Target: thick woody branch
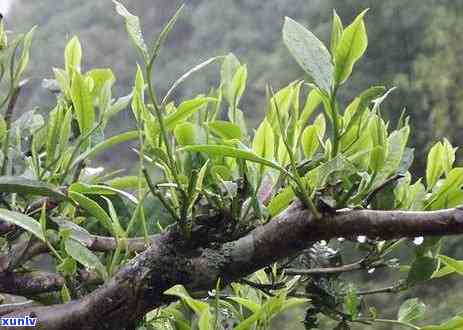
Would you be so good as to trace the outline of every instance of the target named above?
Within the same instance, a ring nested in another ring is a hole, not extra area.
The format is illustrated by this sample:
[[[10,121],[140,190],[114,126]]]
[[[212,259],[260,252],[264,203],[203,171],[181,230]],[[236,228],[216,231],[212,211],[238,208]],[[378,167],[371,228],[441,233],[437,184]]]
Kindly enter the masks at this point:
[[[10,252],[0,254],[0,272],[7,270],[13,270],[17,266],[39,255],[49,251],[49,247],[44,242],[37,240],[31,241],[33,242],[23,241],[15,244]],[[79,241],[92,251],[101,252],[114,251],[117,246],[117,241],[115,238],[95,235],[88,235],[82,240]],[[131,252],[143,252],[147,247],[145,239],[141,237],[131,238],[126,240],[126,248]],[[149,242],[154,242],[159,235],[150,236]],[[50,236],[49,240],[53,243],[57,239]]]
[[[450,235],[463,233],[463,209],[455,209],[427,212],[382,211],[362,210],[344,210],[316,219],[299,205],[295,203],[275,219],[233,242],[226,243],[218,247],[200,248],[193,250],[179,247],[180,235],[173,230],[159,236],[147,250],[133,259],[108,282],[84,298],[66,304],[25,309],[8,315],[15,316],[32,314],[37,316],[40,329],[56,330],[61,329],[123,329],[134,321],[140,319],[147,311],[160,306],[167,301],[162,292],[176,284],[184,284],[190,291],[210,289],[215,286],[219,277],[224,284],[237,280],[259,269],[283,258],[294,256],[315,241],[341,237],[351,237],[359,235],[384,239],[433,235]]]
[[[4,273],[0,273],[0,292],[24,296],[34,295],[40,293],[60,290],[64,283],[64,278],[56,274],[37,272],[26,273],[10,272],[6,272]]]

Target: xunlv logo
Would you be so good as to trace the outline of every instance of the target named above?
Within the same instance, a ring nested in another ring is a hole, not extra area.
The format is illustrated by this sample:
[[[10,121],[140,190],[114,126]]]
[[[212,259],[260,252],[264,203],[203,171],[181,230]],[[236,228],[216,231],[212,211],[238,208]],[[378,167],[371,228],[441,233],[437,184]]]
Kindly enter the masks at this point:
[[[35,327],[37,324],[37,318],[32,318],[28,316],[24,317],[4,317],[0,318],[0,327],[11,327],[16,326]]]

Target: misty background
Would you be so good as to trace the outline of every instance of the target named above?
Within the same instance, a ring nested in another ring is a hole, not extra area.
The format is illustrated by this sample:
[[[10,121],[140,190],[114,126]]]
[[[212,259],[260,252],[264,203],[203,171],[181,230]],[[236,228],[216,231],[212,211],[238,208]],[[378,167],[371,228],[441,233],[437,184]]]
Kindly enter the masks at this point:
[[[426,157],[430,144],[445,136],[455,145],[463,144],[463,0],[264,0],[121,0],[131,12],[141,17],[146,41],[153,40],[181,3],[186,3],[186,8],[169,37],[155,68],[154,79],[161,96],[176,79],[191,67],[211,57],[234,52],[243,63],[248,64],[249,80],[242,106],[252,128],[263,115],[266,82],[277,89],[305,76],[282,44],[281,31],[284,16],[288,16],[302,23],[327,43],[330,35],[332,14],[334,7],[346,26],[363,8],[371,8],[366,17],[369,45],[366,55],[356,66],[351,79],[342,90],[342,98],[345,106],[360,92],[372,85],[384,84],[388,87],[397,87],[383,107],[383,111],[393,127],[404,108],[411,117],[412,141],[416,153],[414,167],[416,174],[423,175]],[[122,96],[131,92],[135,69],[138,58],[126,34],[122,18],[116,15],[111,0],[14,0],[0,0],[0,12],[4,12],[8,29],[17,32],[28,31],[34,24],[38,26],[33,45],[31,61],[28,74],[30,81],[22,93],[19,105],[20,112],[36,108],[43,113],[50,111],[55,97],[40,86],[43,78],[52,78],[52,67],[63,67],[63,53],[66,42],[76,34],[80,39],[83,47],[84,70],[99,67],[111,67],[117,78],[115,97]],[[395,314],[400,300],[417,295],[433,308],[435,315],[428,315],[428,320],[439,321],[462,311],[461,302],[463,295],[461,281],[456,276],[444,281],[435,280],[429,285],[410,291],[407,295],[368,297],[386,308],[385,314]],[[209,86],[218,84],[219,65],[215,64],[194,75],[177,92],[176,101],[209,91]],[[126,145],[108,152],[99,160],[104,167],[131,169],[131,161],[135,156]],[[132,114],[129,109],[119,114],[105,134],[111,136],[134,126]],[[447,244],[448,253],[458,259],[463,259],[463,250],[454,242]],[[402,275],[397,272],[383,277],[391,281]],[[365,275],[365,287],[381,285],[369,282],[369,277]],[[302,327],[295,318],[294,328]]]

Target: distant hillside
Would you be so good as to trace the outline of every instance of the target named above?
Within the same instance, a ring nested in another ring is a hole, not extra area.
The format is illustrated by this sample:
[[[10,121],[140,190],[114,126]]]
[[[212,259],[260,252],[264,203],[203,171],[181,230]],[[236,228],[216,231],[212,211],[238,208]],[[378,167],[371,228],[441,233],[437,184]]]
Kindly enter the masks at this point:
[[[329,23],[334,6],[345,22],[349,22],[355,14],[366,7],[371,8],[366,17],[370,44],[366,58],[362,60],[351,82],[344,89],[346,95],[353,96],[367,86],[378,82],[399,86],[384,110],[394,122],[404,107],[415,117],[415,145],[425,146],[421,141],[431,141],[435,134],[459,138],[463,131],[447,120],[447,110],[459,103],[463,98],[460,94],[448,97],[452,90],[442,91],[422,83],[422,79],[427,80],[425,67],[433,66],[426,63],[438,52],[439,75],[452,77],[462,71],[462,65],[444,66],[461,53],[457,47],[462,44],[457,34],[443,48],[440,44],[453,35],[452,24],[459,24],[458,14],[445,16],[445,13],[460,13],[463,1],[427,0],[391,0],[387,1],[363,0],[268,0],[264,1],[250,0],[185,0],[141,0],[133,1],[123,0],[127,7],[143,20],[147,40],[152,40],[180,4],[186,2],[186,8],[163,50],[154,74],[161,93],[180,75],[190,67],[212,56],[233,52],[249,66],[249,88],[244,98],[243,110],[253,119],[262,116],[265,83],[270,83],[276,88],[304,75],[289,56],[281,40],[281,28],[284,16],[289,16],[303,23],[328,42],[331,28]],[[18,31],[24,31],[36,24],[40,25],[33,46],[31,80],[21,107],[28,108],[39,105],[45,108],[53,99],[39,87],[42,78],[51,76],[51,66],[63,66],[62,52],[67,40],[76,33],[83,43],[85,67],[112,67],[118,78],[117,91],[123,95],[131,89],[134,70],[137,59],[125,33],[122,19],[115,14],[111,0],[78,1],[74,0],[21,0],[19,6],[13,6],[8,18],[9,28]],[[218,78],[218,67],[214,66],[194,76],[178,93],[179,98],[203,91]],[[118,130],[131,124],[130,115],[123,113],[113,129]],[[432,118],[440,118],[436,125]],[[440,92],[433,96],[435,90]]]

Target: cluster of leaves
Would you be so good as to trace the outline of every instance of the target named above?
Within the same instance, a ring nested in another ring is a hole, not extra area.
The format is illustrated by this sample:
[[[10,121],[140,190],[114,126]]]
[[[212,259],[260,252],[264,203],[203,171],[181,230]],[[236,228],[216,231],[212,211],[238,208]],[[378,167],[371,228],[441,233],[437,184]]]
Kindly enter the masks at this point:
[[[26,241],[26,250],[35,242],[44,242],[57,262],[56,271],[65,277],[66,282],[56,300],[65,302],[91,291],[95,285],[110,278],[133,254],[128,247],[128,239],[140,234],[149,245],[149,235],[165,229],[166,225],[178,226],[187,244],[198,244],[195,229],[204,226],[213,229],[217,241],[233,240],[259,224],[270,221],[298,198],[318,221],[323,221],[323,215],[342,208],[432,210],[457,206],[463,202],[463,168],[454,168],[455,148],[445,139],[429,151],[425,185],[421,179],[413,181],[408,170],[413,159],[413,149],[407,147],[410,128],[406,116],[402,115],[395,128],[381,116],[381,105],[390,92],[383,87],[370,87],[343,107],[336,94],[349,78],[355,65],[367,49],[367,35],[362,13],[347,27],[334,12],[331,42],[328,50],[314,34],[290,18],[286,18],[283,29],[283,40],[291,54],[311,78],[311,82],[296,81],[275,92],[270,85],[266,90],[266,116],[253,134],[249,134],[240,102],[246,88],[247,68],[233,54],[212,58],[191,69],[177,80],[162,99],[158,98],[152,79],[157,57],[182,8],[175,14],[150,47],[145,43],[139,20],[121,4],[115,1],[116,10],[124,19],[129,36],[140,55],[142,64],[137,66],[132,94],[114,100],[111,92],[116,78],[110,69],[81,70],[82,50],[78,38],[72,38],[65,50],[65,69],[54,69],[55,79],[46,81],[44,85],[56,95],[56,105],[46,120],[30,112],[11,123],[15,100],[22,86],[21,78],[28,61],[33,30],[9,43],[2,25],[0,29],[1,70],[10,62],[9,88],[0,108],[7,108],[0,120],[2,175],[0,179],[0,219],[17,227],[2,238],[2,248],[5,252]],[[214,329],[233,319],[235,329],[264,329],[275,316],[290,307],[311,301],[305,321],[307,328],[315,327],[320,313],[338,321],[337,329],[348,329],[350,324],[378,322],[394,323],[417,329],[457,329],[463,321],[460,315],[439,326],[418,327],[410,323],[423,315],[424,305],[415,299],[406,301],[400,309],[397,320],[380,319],[374,308],[368,308],[353,284],[346,287],[338,276],[285,276],[285,268],[295,263],[290,262],[260,271],[241,283],[222,290],[219,286],[206,300],[194,299],[179,285],[165,293],[180,298],[181,302],[154,311],[145,317],[143,324],[146,328]],[[416,258],[411,265],[402,267],[408,274],[405,281],[398,284],[395,290],[405,290],[430,279],[463,272],[463,262],[441,255],[442,239],[427,239],[415,249]],[[134,151],[139,155],[138,176],[124,176],[88,167],[91,158],[114,145],[133,140],[139,141]],[[204,94],[177,104],[170,99],[176,88],[197,71],[216,61],[221,61],[220,85]],[[358,249],[367,254],[361,265],[365,270],[380,266],[397,267],[397,262],[389,256],[405,240],[389,241],[361,238]],[[138,128],[107,139],[103,129],[114,115],[130,105]],[[94,234],[112,236],[116,250],[98,253],[90,250]],[[33,266],[20,258],[1,266],[3,271],[28,272]],[[168,220],[164,223],[159,214],[151,218],[145,208],[156,201]],[[89,272],[95,275],[96,281],[79,283]]]

